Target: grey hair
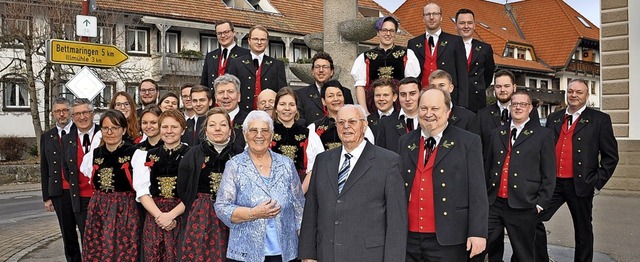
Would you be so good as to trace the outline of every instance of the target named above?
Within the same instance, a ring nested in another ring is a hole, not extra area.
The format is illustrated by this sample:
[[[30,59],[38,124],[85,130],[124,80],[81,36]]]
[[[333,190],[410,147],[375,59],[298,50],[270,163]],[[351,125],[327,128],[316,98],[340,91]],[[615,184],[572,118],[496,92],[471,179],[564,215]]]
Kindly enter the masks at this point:
[[[367,115],[366,112],[362,106],[358,104],[346,104],[338,111],[342,111],[344,109],[355,109],[359,112],[361,117],[366,119]]]
[[[249,128],[249,124],[254,121],[259,121],[267,123],[269,127],[269,131],[272,132],[274,131],[274,126],[272,118],[264,111],[257,110],[253,110],[248,114],[243,123],[243,133],[247,132]]]
[[[217,90],[218,85],[223,84],[231,83],[235,85],[238,93],[240,93],[240,88],[241,84],[239,79],[235,76],[230,74],[224,74],[215,79],[213,84],[214,86],[214,92],[218,91]]]
[[[77,106],[84,105],[88,105],[90,111],[94,111],[94,106],[91,101],[86,98],[75,98],[71,103],[71,113],[73,113],[73,108]]]
[[[61,104],[66,104],[68,108],[69,107],[71,103],[70,102],[67,98],[61,96],[59,97],[54,98],[52,105]]]

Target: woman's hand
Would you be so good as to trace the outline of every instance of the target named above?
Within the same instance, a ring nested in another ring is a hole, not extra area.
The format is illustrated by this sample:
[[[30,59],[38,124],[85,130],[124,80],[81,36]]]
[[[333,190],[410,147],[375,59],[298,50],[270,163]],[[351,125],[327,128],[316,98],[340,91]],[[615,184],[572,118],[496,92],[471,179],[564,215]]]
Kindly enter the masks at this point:
[[[262,202],[250,210],[250,214],[253,219],[266,219],[273,218],[279,214],[281,210],[281,206],[277,204],[277,202],[278,201],[269,199]]]
[[[155,220],[155,221],[159,227],[160,226],[163,229],[168,229],[171,225],[173,223],[174,217],[167,213],[162,213],[156,217]]]

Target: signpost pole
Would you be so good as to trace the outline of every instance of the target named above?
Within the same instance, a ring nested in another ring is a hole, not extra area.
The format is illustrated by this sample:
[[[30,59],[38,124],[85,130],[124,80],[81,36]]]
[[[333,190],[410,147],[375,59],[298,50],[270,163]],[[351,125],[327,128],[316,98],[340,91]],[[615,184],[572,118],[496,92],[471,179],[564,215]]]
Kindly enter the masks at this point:
[[[82,7],[81,14],[86,16],[87,15],[89,14],[89,1],[87,0],[82,0]],[[85,42],[89,42],[89,38],[85,36],[83,36],[80,41]]]

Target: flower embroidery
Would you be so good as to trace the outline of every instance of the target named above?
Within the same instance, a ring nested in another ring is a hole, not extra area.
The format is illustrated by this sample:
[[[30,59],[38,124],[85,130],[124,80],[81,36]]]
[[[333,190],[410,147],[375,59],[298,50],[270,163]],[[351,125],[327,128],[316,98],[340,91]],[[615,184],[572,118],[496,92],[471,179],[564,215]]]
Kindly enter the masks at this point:
[[[504,136],[505,135],[507,135],[507,131],[506,130],[502,130],[501,132],[500,130],[500,134]]]
[[[448,43],[447,41],[442,41],[440,45],[441,47],[445,47]]]
[[[296,141],[301,141],[306,139],[306,134],[298,134],[300,135],[295,135],[294,137]]]
[[[403,129],[404,128],[404,124],[402,123],[400,123],[396,125],[396,128],[399,129]]]
[[[122,163],[120,164],[130,161],[131,157],[129,156],[125,156],[123,157],[119,157],[118,159],[118,163]]]
[[[455,145],[454,141],[448,142],[450,141],[446,140],[442,143],[442,147],[449,149],[450,148],[454,146]]]
[[[263,63],[266,65],[271,65],[273,61],[269,60],[268,60]]]
[[[312,94],[309,96],[313,99],[318,99],[319,98],[318,94]]]
[[[583,123],[587,123],[590,121],[587,119],[581,119],[580,118],[579,123],[585,124]]]
[[[376,60],[378,56],[378,54],[373,52],[366,52],[365,55],[369,60]]]
[[[280,134],[274,133],[273,136],[273,140],[276,141],[280,141],[282,138]]]
[[[459,118],[457,116],[453,115],[449,118],[453,121],[455,121]]]
[[[556,119],[552,122],[557,123],[559,123],[563,120],[559,118],[557,119]]]
[[[480,51],[481,47],[482,46],[476,46],[475,51]]]
[[[500,113],[498,112],[491,111],[491,113],[490,113],[492,116],[501,117]]]
[[[523,133],[523,134],[528,136],[534,133],[534,131],[532,130],[525,130]]]
[[[246,64],[250,64],[251,62],[249,60],[245,59],[241,61],[243,62],[241,63]]]
[[[423,46],[422,42],[418,43],[416,45],[417,48],[422,48]]]
[[[322,135],[328,128],[328,126],[324,125],[322,125],[317,128],[316,127],[316,132],[318,136],[322,136]]]
[[[232,55],[231,53],[229,57],[230,59],[237,58],[238,55],[234,53]]]
[[[102,158],[96,158],[95,160],[94,158],[94,163],[98,165],[104,164],[103,163],[104,159]]]
[[[397,58],[402,57],[406,54],[406,51],[404,50],[398,50],[392,53],[393,57],[397,59]]]
[[[213,60],[214,59],[217,59],[218,57],[218,55],[212,55]]]
[[[209,156],[206,156],[202,164],[201,169],[204,169],[206,166],[206,164],[209,160]]]
[[[414,151],[417,147],[415,143],[413,143],[407,147],[410,151]]]
[[[242,129],[242,124],[238,123],[235,123],[233,127],[235,129]]]
[[[153,167],[154,163],[159,161],[159,157],[155,155],[150,155],[149,158],[150,160],[149,161],[144,163],[145,166],[149,167]]]

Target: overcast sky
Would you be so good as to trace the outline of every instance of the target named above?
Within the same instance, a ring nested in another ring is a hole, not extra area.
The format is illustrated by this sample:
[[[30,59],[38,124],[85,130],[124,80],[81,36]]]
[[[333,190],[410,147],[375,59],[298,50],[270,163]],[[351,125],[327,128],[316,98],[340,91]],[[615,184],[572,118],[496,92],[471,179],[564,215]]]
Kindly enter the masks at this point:
[[[594,24],[600,27],[600,0],[563,0],[568,4],[577,11]],[[393,12],[406,0],[374,0],[388,10]],[[499,3],[505,3],[506,0],[490,0],[488,1]],[[511,0],[507,2],[514,2],[516,1]]]

